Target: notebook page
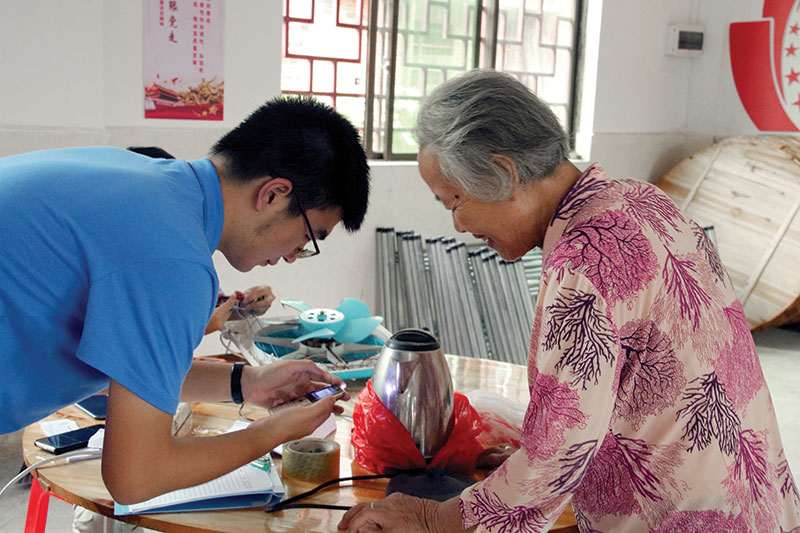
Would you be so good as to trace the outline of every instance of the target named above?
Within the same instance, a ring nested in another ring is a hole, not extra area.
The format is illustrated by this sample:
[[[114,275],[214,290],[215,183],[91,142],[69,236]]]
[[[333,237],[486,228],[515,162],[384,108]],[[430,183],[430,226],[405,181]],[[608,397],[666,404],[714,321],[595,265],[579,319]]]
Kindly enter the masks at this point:
[[[261,469],[246,465],[211,481],[192,487],[171,492],[146,501],[128,506],[130,512],[134,513],[180,503],[241,494],[265,493],[273,489],[273,484],[268,473]]]

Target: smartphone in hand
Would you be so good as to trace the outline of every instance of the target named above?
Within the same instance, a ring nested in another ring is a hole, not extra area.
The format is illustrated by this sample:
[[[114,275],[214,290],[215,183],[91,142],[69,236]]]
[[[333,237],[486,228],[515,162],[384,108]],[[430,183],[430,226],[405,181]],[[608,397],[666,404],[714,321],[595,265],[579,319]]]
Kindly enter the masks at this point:
[[[99,429],[104,428],[104,423],[91,426],[85,427],[63,433],[41,438],[34,441],[34,445],[42,449],[55,454],[60,454],[69,451],[87,447],[89,440]]]
[[[108,401],[108,395],[96,394],[78,402],[74,405],[93,418],[99,420],[103,420],[106,418],[106,414]]]
[[[272,413],[282,409],[287,408],[309,405],[324,398],[331,396],[338,398],[344,395],[344,390],[338,386],[332,385],[327,387],[313,391],[298,399],[278,405],[270,409],[271,414]]]
[[[311,403],[312,403],[324,398],[331,396],[338,398],[344,395],[344,390],[338,386],[332,385],[309,393],[304,397]]]

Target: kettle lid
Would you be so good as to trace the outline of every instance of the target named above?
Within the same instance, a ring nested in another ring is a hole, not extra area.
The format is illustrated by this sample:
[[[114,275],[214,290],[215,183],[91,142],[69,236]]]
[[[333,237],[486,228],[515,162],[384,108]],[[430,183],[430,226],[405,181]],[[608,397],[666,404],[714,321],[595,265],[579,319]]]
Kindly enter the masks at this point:
[[[394,334],[386,341],[385,346],[390,349],[401,351],[406,351],[423,352],[439,350],[441,346],[438,340],[432,334],[425,330],[421,329],[410,328],[401,330]]]

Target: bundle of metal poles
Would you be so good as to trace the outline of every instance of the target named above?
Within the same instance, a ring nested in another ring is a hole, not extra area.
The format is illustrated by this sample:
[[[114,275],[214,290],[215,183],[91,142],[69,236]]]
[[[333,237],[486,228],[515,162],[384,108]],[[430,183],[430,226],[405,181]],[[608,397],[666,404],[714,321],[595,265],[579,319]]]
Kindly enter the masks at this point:
[[[391,331],[409,327],[425,327],[439,337],[446,352],[523,364],[527,361],[528,343],[533,317],[535,296],[531,294],[536,290],[541,269],[541,254],[535,252],[518,261],[506,261],[486,247],[469,252],[464,243],[442,237],[424,240],[412,232],[395,232],[394,228],[377,228],[377,313],[384,315],[386,327]]]

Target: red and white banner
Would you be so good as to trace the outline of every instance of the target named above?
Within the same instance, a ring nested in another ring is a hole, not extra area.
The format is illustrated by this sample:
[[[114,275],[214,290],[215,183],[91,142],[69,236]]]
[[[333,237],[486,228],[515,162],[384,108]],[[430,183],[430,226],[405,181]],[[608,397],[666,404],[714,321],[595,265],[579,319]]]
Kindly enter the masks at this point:
[[[145,118],[211,120],[222,120],[224,108],[224,81],[223,58],[224,26],[224,0],[144,0],[144,102]]]
[[[732,73],[738,94],[749,116],[760,131],[800,131],[800,0],[764,0],[762,20],[730,24],[730,49]]]

